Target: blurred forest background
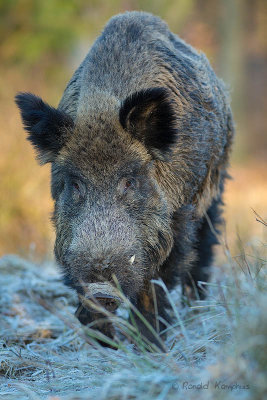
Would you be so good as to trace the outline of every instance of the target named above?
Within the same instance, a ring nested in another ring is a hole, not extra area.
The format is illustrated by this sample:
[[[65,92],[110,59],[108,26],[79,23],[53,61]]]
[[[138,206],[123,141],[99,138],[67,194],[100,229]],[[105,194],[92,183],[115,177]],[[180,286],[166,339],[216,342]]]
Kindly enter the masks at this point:
[[[57,105],[68,81],[109,18],[113,15],[128,10],[139,10],[148,11],[160,16],[169,24],[170,29],[199,50],[205,52],[218,75],[224,79],[231,89],[232,103],[237,132],[231,170],[233,180],[228,182],[225,195],[227,227],[226,234],[230,247],[234,246],[237,230],[243,241],[261,240],[264,226],[256,221],[252,207],[265,219],[267,198],[267,98],[266,94],[267,76],[267,0],[38,0],[0,0],[0,179],[1,183],[0,198],[0,255],[11,252],[39,260],[52,257],[53,231],[49,219],[52,209],[49,187],[49,166],[38,167],[32,148],[25,139],[26,135],[22,129],[19,113],[14,104],[14,97],[17,91],[29,91],[39,95],[50,104]]]

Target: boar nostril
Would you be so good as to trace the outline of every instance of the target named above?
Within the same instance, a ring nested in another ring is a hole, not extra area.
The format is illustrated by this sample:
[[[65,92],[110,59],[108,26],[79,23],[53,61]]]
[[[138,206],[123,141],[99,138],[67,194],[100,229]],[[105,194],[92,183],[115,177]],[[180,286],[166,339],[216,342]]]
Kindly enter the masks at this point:
[[[101,293],[97,293],[94,297],[96,301],[108,311],[113,312],[118,308],[120,302],[119,299],[106,294]]]

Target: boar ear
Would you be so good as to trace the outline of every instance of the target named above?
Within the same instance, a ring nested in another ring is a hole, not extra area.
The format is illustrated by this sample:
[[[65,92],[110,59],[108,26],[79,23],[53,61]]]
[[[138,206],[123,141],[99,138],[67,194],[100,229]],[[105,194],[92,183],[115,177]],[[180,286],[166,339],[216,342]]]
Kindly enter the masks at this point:
[[[36,149],[38,154],[38,158],[41,164],[54,161],[55,158],[64,143],[66,129],[73,126],[73,120],[65,113],[50,106],[46,103],[42,101],[42,99],[30,93],[20,93],[15,97],[15,101],[20,110],[23,123],[25,129],[29,134],[28,139]]]
[[[142,90],[131,95],[124,100],[120,110],[120,122],[124,129],[131,133],[138,139],[142,141],[151,154],[156,158],[166,160],[177,135],[176,118],[174,109],[170,95],[170,92],[166,89],[161,87]]]

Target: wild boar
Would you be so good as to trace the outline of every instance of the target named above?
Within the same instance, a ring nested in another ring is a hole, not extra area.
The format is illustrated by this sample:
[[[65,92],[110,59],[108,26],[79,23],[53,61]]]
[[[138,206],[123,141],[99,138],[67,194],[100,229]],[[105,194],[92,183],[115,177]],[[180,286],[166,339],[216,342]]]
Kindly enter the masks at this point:
[[[68,84],[57,108],[51,107],[40,98],[28,93],[19,93],[16,99],[29,140],[36,149],[40,163],[52,163],[51,191],[55,204],[53,220],[56,232],[55,257],[63,272],[66,283],[76,290],[81,299],[95,299],[114,313],[118,303],[115,292],[114,276],[125,295],[137,308],[153,327],[165,328],[162,320],[170,321],[167,301],[163,290],[156,286],[157,312],[161,319],[157,326],[150,279],[162,279],[169,290],[179,283],[198,291],[200,298],[204,295],[196,282],[208,280],[213,246],[217,241],[215,232],[220,221],[220,205],[234,130],[228,96],[223,83],[216,76],[205,56],[199,53],[170,31],[161,19],[150,14],[141,12],[126,12],[111,19]],[[78,306],[77,315],[82,323],[87,324],[100,316],[83,302]],[[155,342],[152,334],[137,317],[136,322],[143,336]],[[112,325],[108,322],[99,329],[112,337]]]

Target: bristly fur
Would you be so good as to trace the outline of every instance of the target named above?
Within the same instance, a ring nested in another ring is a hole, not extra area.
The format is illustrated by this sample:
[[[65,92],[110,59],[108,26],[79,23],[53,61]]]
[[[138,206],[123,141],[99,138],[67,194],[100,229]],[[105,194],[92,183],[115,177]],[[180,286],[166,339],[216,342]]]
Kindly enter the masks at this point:
[[[40,98],[30,93],[20,93],[14,98],[20,110],[23,123],[25,129],[29,134],[28,139],[37,150],[40,163],[52,162],[64,143],[64,131],[67,127],[71,127],[73,123],[72,119],[65,113],[50,106]]]
[[[227,175],[228,162],[233,140],[234,128],[228,96],[223,83],[216,76],[207,59],[171,32],[163,21],[151,14],[140,12],[128,12],[111,19],[68,84],[57,110],[53,108],[34,95],[20,94],[16,98],[29,139],[37,149],[42,162],[52,162],[52,195],[55,202],[53,221],[56,231],[55,255],[65,278],[65,282],[78,292],[84,291],[84,284],[102,282],[113,284],[114,275],[122,290],[152,326],[156,327],[156,313],[150,280],[161,278],[170,290],[180,281],[186,287],[197,287],[198,280],[208,280],[213,246],[217,242],[214,230],[218,231],[223,183]],[[167,300],[162,290],[157,289],[159,318],[168,321]],[[95,318],[90,312],[79,308],[76,314],[83,324],[91,323]],[[142,335],[154,341],[146,326],[136,321]],[[108,322],[103,331],[109,336],[113,335]],[[203,297],[204,292],[195,290],[196,295]],[[165,326],[159,323],[160,332]]]
[[[122,104],[119,115],[121,126],[146,145],[145,146],[149,149],[158,149],[164,153],[170,151],[172,146],[175,142],[177,133],[176,120],[176,115],[172,105],[171,93],[168,89],[161,87],[157,88],[151,88],[134,93],[127,97]]]

